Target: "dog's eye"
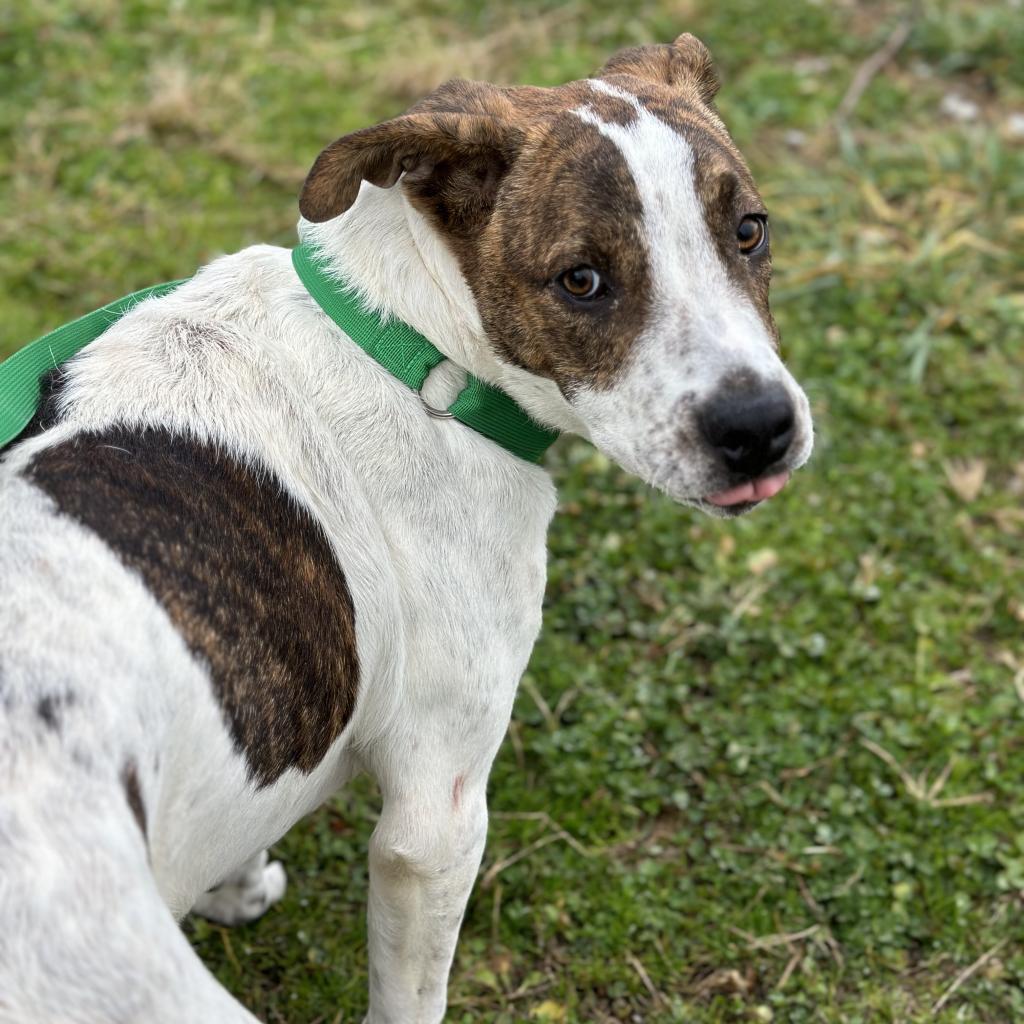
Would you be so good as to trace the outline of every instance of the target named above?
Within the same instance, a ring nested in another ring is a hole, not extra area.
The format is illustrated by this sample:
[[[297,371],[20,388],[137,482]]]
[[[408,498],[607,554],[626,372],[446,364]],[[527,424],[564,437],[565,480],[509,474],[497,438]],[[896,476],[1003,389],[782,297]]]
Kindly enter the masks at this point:
[[[762,215],[748,215],[743,217],[737,229],[737,237],[740,252],[747,256],[755,255],[764,249],[767,244],[768,238],[767,219]]]
[[[565,271],[557,278],[557,283],[564,292],[571,298],[577,301],[591,301],[602,297],[607,291],[607,287],[598,271],[590,266],[581,265]]]

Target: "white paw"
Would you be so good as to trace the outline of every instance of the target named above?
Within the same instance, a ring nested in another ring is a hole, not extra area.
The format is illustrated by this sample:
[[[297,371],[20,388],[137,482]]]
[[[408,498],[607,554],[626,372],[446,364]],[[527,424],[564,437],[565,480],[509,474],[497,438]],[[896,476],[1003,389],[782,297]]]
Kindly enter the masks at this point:
[[[283,864],[278,861],[268,863],[263,870],[263,883],[267,897],[267,907],[281,900],[286,892],[287,884],[287,876]]]
[[[217,887],[199,898],[193,908],[194,913],[221,924],[232,926],[256,920],[271,906],[284,896],[287,882],[285,869],[280,862],[266,863],[268,855],[264,852]]]

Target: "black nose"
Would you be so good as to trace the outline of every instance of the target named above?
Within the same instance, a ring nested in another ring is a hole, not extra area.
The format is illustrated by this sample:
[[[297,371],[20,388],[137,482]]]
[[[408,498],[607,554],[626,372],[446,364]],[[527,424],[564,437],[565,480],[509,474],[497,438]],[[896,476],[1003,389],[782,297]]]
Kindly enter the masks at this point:
[[[749,391],[727,391],[718,393],[704,406],[699,415],[700,428],[707,442],[715,450],[729,470],[755,479],[785,454],[791,443],[794,431],[794,409],[786,391],[780,387]]]

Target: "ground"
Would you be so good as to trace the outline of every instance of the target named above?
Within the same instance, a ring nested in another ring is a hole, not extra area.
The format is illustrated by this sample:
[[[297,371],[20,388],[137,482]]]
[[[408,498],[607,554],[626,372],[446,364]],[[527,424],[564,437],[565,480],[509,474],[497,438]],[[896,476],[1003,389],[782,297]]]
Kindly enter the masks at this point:
[[[618,47],[694,31],[709,43],[724,73],[721,109],[762,186],[775,230],[775,307],[789,363],[812,397],[819,435],[813,461],[778,499],[741,522],[715,523],[653,494],[578,440],[563,439],[546,460],[560,485],[544,628],[492,778],[490,841],[453,970],[449,1019],[456,1022],[1004,1022],[1024,1018],[1024,267],[1024,14],[1020,2],[868,3],[780,0],[531,2],[503,10],[462,0],[338,4],[131,0],[36,0],[5,12],[0,33],[0,353],[132,289],[186,275],[212,256],[258,241],[292,244],[298,185],[319,149],[337,135],[397,112],[449,75],[551,84],[586,75]],[[199,953],[229,988],[269,1023],[358,1022],[365,1009],[365,853],[377,802],[364,782],[295,828],[276,849],[292,876],[286,900],[258,923],[232,932],[197,920],[185,926]]]

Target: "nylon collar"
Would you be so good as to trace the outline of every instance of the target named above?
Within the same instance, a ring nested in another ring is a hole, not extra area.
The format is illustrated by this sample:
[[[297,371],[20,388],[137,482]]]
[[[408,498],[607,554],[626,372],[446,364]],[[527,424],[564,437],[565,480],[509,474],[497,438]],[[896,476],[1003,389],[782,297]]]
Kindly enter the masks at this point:
[[[430,370],[446,357],[426,339],[402,321],[386,321],[364,308],[352,292],[326,274],[318,255],[304,244],[292,250],[293,263],[298,276],[318,304],[348,336],[407,386],[419,392]],[[100,336],[125,313],[144,299],[166,295],[185,282],[176,281],[157,285],[130,294],[36,339],[0,364],[0,450],[20,435],[39,407],[41,378]],[[557,437],[557,433],[535,423],[509,395],[471,375],[465,387],[445,412],[526,461],[537,462]]]
[[[292,249],[293,266],[303,284],[323,311],[358,345],[386,369],[413,390],[419,392],[431,370],[446,358],[433,344],[407,324],[399,320],[385,320],[362,305],[355,293],[325,271],[323,258],[312,246],[304,244]],[[538,424],[506,393],[470,374],[466,385],[446,411],[451,416],[524,460],[537,463],[559,434]]]

